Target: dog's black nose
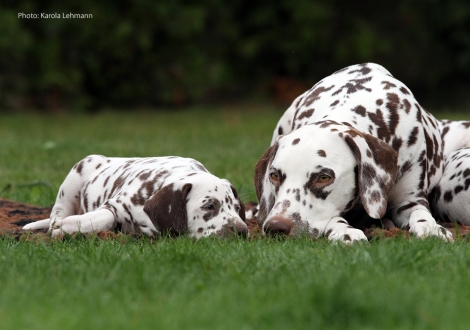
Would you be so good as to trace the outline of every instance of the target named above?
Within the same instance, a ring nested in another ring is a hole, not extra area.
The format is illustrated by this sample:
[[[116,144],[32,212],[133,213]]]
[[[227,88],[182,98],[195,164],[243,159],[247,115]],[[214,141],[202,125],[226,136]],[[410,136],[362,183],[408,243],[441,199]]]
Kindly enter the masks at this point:
[[[247,237],[248,235],[248,229],[247,225],[243,223],[237,222],[234,227],[232,227],[240,237]]]
[[[269,235],[273,236],[280,235],[284,235],[288,236],[290,233],[293,226],[293,223],[288,219],[284,217],[280,216],[275,216],[267,220],[263,228],[264,232]]]

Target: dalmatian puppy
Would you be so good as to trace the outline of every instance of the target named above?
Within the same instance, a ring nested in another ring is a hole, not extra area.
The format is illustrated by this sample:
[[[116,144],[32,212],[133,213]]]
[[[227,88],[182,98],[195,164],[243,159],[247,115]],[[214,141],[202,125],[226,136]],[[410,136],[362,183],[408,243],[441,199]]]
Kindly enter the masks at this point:
[[[170,234],[175,235],[186,234],[195,239],[215,234],[223,236],[234,232],[246,236],[248,232],[247,226],[244,222],[245,216],[244,207],[235,189],[228,181],[210,174],[202,164],[190,158],[172,157],[130,158],[109,158],[98,155],[91,155],[78,162],[71,170],[61,186],[49,219],[41,220],[24,226],[23,230],[49,229],[53,237],[77,232],[86,233],[107,230],[120,230],[125,233],[140,233],[150,236],[161,234]]]
[[[427,197],[442,175],[443,167],[443,148],[436,119],[422,108],[405,85],[396,79],[382,66],[370,62],[344,68],[325,78],[296,99],[281,118],[273,134],[272,144],[255,166],[255,186],[259,201],[258,222],[264,233],[294,235],[305,233],[347,243],[367,239],[363,232],[350,226],[346,218],[348,211],[362,207],[371,218],[378,219],[383,218],[386,212],[397,227],[406,228],[418,237],[437,236],[452,242],[452,234],[437,223],[431,215]]]

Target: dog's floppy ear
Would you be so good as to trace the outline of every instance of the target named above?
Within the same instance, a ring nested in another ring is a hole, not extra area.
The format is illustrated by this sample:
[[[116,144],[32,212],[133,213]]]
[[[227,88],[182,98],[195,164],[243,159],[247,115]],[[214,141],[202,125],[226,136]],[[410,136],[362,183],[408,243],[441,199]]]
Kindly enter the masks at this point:
[[[258,198],[259,203],[258,220],[258,224],[261,226],[269,212],[268,208],[272,208],[272,205],[267,205],[268,201],[263,198],[263,187],[266,175],[267,168],[272,162],[276,154],[279,147],[279,139],[282,137],[279,137],[275,143],[266,151],[260,159],[255,166],[255,172],[254,179],[256,194]]]
[[[272,162],[277,152],[279,145],[280,144],[276,141],[263,155],[260,159],[255,166],[255,173],[254,178],[256,193],[259,201],[261,199],[263,191],[263,183],[267,169],[268,165]]]
[[[173,184],[166,185],[147,200],[144,206],[144,212],[147,214],[154,225],[163,235],[168,234],[176,236],[186,233],[188,229],[187,208],[187,197],[192,188],[192,184],[188,183],[182,186],[181,189],[175,188]]]
[[[388,196],[396,181],[398,169],[398,154],[392,147],[383,141],[369,134],[363,133],[355,129],[351,128],[340,134],[354,153],[358,166],[358,189],[361,200],[366,212],[373,218],[377,219],[382,218],[385,214],[387,207]]]
[[[245,208],[244,205],[241,200],[236,189],[233,185],[230,185],[230,186],[235,198],[237,199],[240,205],[240,209],[239,209],[238,213],[241,219],[244,221],[246,220],[245,212]]]

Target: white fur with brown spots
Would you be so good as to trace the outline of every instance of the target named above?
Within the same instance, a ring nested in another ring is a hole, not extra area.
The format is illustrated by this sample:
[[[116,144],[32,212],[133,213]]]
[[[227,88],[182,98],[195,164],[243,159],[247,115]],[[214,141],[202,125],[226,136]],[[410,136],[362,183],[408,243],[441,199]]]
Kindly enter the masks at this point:
[[[434,215],[441,220],[449,222],[457,222],[466,225],[470,225],[470,125],[470,121],[439,120],[439,126],[444,148],[444,171],[441,179],[430,195],[430,202]]]
[[[470,225],[470,147],[459,149],[450,153],[445,159],[444,173],[438,185],[434,188],[430,197],[430,202],[435,215],[440,219],[447,222],[453,222],[455,221],[464,225]]]
[[[140,233],[152,236],[162,233],[175,235],[186,234],[196,239],[211,235],[227,235],[235,232],[245,236],[249,234],[245,221],[244,206],[241,202],[236,190],[227,180],[219,178],[209,173],[202,164],[190,158],[172,157],[130,158],[109,158],[98,155],[91,155],[78,162],[72,169],[61,186],[50,218],[29,224],[22,228],[26,230],[48,229],[53,236],[61,236],[65,233],[71,234],[76,232],[87,233],[106,230],[119,230],[125,233]]]
[[[296,99],[281,118],[274,132],[271,146],[255,166],[255,184],[259,203],[258,221],[264,232],[294,235],[303,231],[316,236],[325,235],[330,239],[350,242],[367,239],[363,232],[350,226],[346,220],[348,211],[362,206],[371,218],[380,219],[387,213],[399,228],[409,228],[410,232],[420,237],[437,236],[452,242],[452,234],[437,223],[430,213],[427,197],[442,175],[443,165],[443,149],[436,119],[420,106],[409,89],[381,66],[373,63],[366,63],[345,68],[325,78]]]

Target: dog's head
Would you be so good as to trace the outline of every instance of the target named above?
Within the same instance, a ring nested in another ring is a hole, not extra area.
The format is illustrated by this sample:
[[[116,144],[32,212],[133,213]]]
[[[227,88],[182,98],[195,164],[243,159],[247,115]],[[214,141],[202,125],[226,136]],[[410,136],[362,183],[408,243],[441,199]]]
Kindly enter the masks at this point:
[[[255,183],[257,196],[260,202],[258,216],[258,222],[266,233],[283,233],[291,235],[301,232],[317,233],[316,225],[320,221],[328,221],[333,217],[343,215],[360,200],[368,214],[373,218],[382,218],[386,211],[388,195],[395,182],[397,174],[397,154],[389,145],[378,139],[348,126],[329,121],[325,121],[305,126],[287,135],[281,137],[269,148],[255,166]]]
[[[166,185],[147,200],[144,206],[144,211],[158,230],[163,234],[177,235],[186,234],[196,239],[212,235],[225,236],[232,234],[247,236],[248,232],[247,226],[244,221],[245,217],[244,206],[240,199],[236,190],[227,180],[218,178],[208,173],[198,173],[177,182]]]

